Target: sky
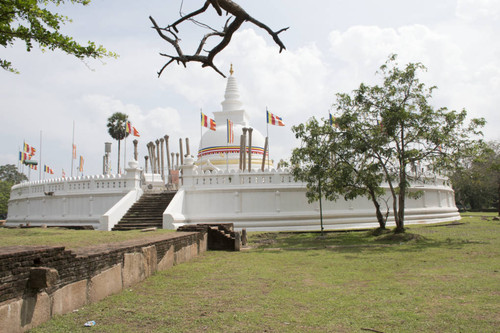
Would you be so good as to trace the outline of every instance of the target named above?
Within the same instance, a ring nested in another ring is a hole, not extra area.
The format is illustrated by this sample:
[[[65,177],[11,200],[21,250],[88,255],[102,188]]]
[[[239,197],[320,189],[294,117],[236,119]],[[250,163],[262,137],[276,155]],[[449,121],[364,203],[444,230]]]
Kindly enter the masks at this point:
[[[436,107],[447,107],[451,110],[467,109],[469,118],[484,117],[488,123],[483,130],[485,140],[500,140],[500,5],[499,0],[378,0],[323,0],[307,1],[263,0],[236,0],[248,13],[274,30],[291,27],[279,35],[287,49],[280,54],[279,48],[265,31],[247,22],[233,37],[231,44],[214,58],[216,65],[227,74],[232,63],[243,104],[250,117],[250,124],[262,133],[266,132],[265,109],[282,117],[286,127],[269,127],[270,151],[274,160],[289,159],[292,149],[298,145],[290,128],[313,117],[326,118],[337,93],[349,93],[362,83],[375,84],[380,82],[376,72],[392,53],[398,54],[398,63],[422,62],[428,70],[419,77],[428,86],[438,86],[430,103]],[[169,134],[171,151],[178,151],[179,138],[190,138],[191,152],[197,151],[200,135],[200,109],[208,115],[221,110],[226,80],[214,71],[192,62],[185,68],[172,63],[159,78],[157,73],[166,61],[159,53],[173,54],[173,50],[151,29],[150,14],[162,27],[178,19],[180,8],[185,14],[201,6],[204,1],[161,0],[138,1],[128,0],[92,1],[88,6],[66,4],[54,10],[71,18],[72,22],[62,26],[62,31],[84,44],[91,40],[118,54],[118,58],[82,61],[59,51],[41,51],[36,47],[29,53],[21,42],[0,50],[0,58],[10,60],[21,74],[0,71],[0,165],[17,164],[19,151],[24,141],[38,149],[35,159],[54,170],[54,175],[32,171],[31,180],[61,177],[63,168],[67,177],[71,175],[73,133],[78,156],[84,157],[84,175],[101,174],[105,142],[112,142],[111,164],[113,172],[117,170],[117,143],[107,133],[106,120],[115,112],[124,112],[139,132],[139,163],[143,166],[147,143]],[[183,46],[187,52],[196,47],[205,32],[190,24],[179,25]],[[217,17],[211,7],[202,19],[218,29],[224,25],[226,18]],[[126,161],[133,157],[132,138],[126,144]],[[72,173],[77,176],[77,163],[75,159]]]

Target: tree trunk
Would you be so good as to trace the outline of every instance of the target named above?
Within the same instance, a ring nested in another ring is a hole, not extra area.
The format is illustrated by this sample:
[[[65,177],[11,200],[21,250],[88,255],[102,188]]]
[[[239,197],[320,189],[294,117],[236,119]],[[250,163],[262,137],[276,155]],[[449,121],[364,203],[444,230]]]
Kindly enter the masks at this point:
[[[118,140],[118,159],[117,170],[117,174],[121,174],[120,169],[120,158],[121,152],[120,154],[121,146],[121,140]]]
[[[375,207],[376,211],[376,215],[379,225],[380,229],[385,229],[386,225],[386,221],[383,216],[383,215],[380,210],[380,205],[377,200],[376,200],[374,191],[370,189],[369,188],[370,197]]]

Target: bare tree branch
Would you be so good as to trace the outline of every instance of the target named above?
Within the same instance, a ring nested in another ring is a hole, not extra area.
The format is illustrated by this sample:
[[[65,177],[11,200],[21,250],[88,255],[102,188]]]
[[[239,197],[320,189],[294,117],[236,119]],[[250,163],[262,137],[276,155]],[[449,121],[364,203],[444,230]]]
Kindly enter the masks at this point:
[[[164,28],[160,27],[152,17],[149,17],[155,29],[161,38],[174,47],[177,55],[172,55],[160,54],[169,58],[168,62],[162,67],[158,74],[160,76],[166,67],[175,61],[179,64],[181,63],[186,67],[187,62],[200,62],[203,67],[210,67],[225,78],[225,76],[213,63],[215,56],[228,46],[234,33],[240,28],[243,23],[247,21],[268,32],[272,37],[276,44],[280,47],[279,51],[280,53],[287,48],[280,39],[278,35],[289,28],[289,27],[274,31],[265,24],[249,15],[243,8],[231,0],[206,0],[204,4],[201,8],[183,16],[180,11],[181,18]],[[204,35],[195,53],[191,55],[185,55],[182,50],[179,44],[180,40],[176,34],[179,33],[177,26],[186,21],[191,21],[196,24],[213,31]],[[211,5],[221,17],[223,10],[232,15],[226,22],[222,31],[219,31],[192,18],[205,12]],[[223,39],[209,51],[202,49],[206,44],[208,39],[213,36],[217,36]],[[166,33],[170,34],[174,37],[168,37]],[[206,51],[206,55],[201,53]]]

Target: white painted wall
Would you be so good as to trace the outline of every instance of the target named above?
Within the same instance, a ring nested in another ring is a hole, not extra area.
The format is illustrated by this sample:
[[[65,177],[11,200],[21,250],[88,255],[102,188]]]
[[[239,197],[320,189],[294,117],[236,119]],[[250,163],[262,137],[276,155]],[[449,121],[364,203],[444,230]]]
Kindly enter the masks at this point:
[[[29,223],[33,225],[91,225],[96,229],[100,227],[100,218],[121,200],[128,192],[133,192],[136,199],[142,194],[141,187],[141,172],[136,161],[130,161],[125,175],[103,175],[54,179],[22,183],[12,187],[10,199],[8,205],[8,215],[6,224],[11,226]]]
[[[201,173],[197,171],[190,158],[186,158],[186,164],[183,168],[183,186],[164,213],[164,228],[173,229],[185,224],[233,222],[236,229],[245,228],[250,231],[265,230],[320,230],[319,202],[307,203],[305,183],[296,182],[287,170],[256,171],[248,172],[225,171]],[[456,220],[460,219],[454,200],[454,194],[447,179],[428,175],[412,185],[412,191],[423,191],[423,195],[417,199],[407,199],[406,208],[406,223],[431,223]],[[373,203],[366,198],[361,197],[348,201],[341,199],[335,202],[323,200],[323,223],[325,229],[378,227]],[[394,221],[390,218],[388,225],[394,225]]]

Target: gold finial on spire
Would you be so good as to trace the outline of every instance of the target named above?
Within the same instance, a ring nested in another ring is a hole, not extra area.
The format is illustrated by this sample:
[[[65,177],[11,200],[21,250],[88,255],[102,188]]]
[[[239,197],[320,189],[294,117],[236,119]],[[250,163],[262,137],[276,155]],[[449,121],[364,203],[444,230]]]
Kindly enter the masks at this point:
[[[230,72],[231,76],[234,74],[233,66],[231,62],[230,68]]]

